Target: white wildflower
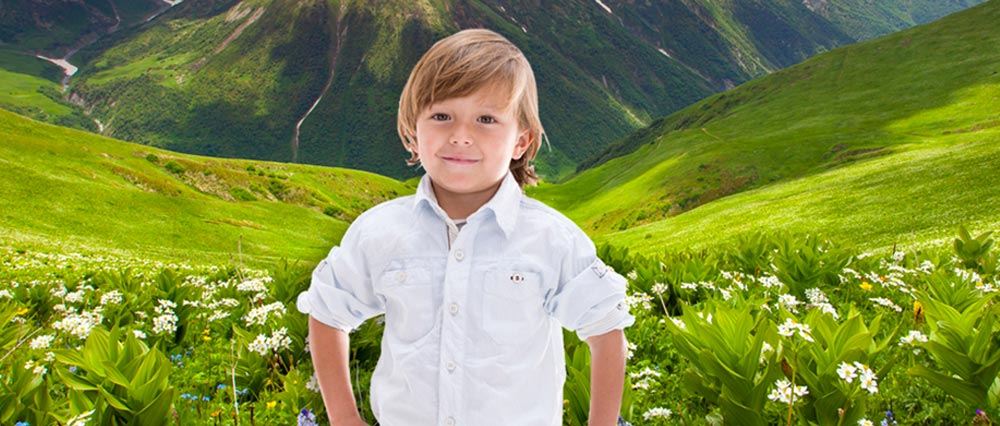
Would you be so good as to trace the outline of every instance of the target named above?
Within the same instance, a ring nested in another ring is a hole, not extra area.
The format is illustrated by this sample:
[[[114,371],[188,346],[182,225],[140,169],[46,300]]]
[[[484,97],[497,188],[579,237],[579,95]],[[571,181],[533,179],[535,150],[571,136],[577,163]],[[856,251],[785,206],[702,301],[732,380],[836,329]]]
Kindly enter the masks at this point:
[[[133,329],[132,332],[135,338],[143,340],[147,338],[147,337],[146,333],[141,330],[135,329]]]
[[[866,418],[861,418],[863,419],[858,420],[857,425],[860,426],[874,426],[874,423]]]
[[[652,286],[651,290],[653,294],[660,295],[667,294],[669,291],[669,286],[665,284],[657,282]]]
[[[100,312],[95,310],[94,312],[83,311],[78,314],[70,312],[62,319],[52,324],[52,328],[69,333],[81,339],[86,339],[92,329],[103,321],[103,316]]]
[[[797,312],[797,306],[802,303],[793,295],[787,294],[782,294],[778,299],[779,305],[783,308],[791,312]]]
[[[668,409],[660,407],[654,407],[647,411],[643,415],[644,420],[650,420],[654,418],[670,418],[672,415],[672,411]]]
[[[263,356],[285,349],[291,344],[291,339],[287,335],[287,329],[284,327],[274,332],[269,336],[262,334],[257,336],[255,340],[248,345],[249,350],[257,353]]]
[[[100,302],[101,305],[107,305],[111,304],[116,305],[122,303],[123,299],[122,293],[118,290],[114,290],[109,292],[102,295]]]
[[[630,308],[639,307],[645,310],[651,310],[653,305],[652,306],[653,297],[643,292],[637,292],[631,295],[626,296],[626,302]]]
[[[892,309],[898,312],[902,312],[903,308],[896,304],[892,300],[885,298],[870,298],[869,300],[878,304]]]
[[[54,335],[40,335],[31,340],[29,344],[30,348],[35,350],[48,349],[55,337]]]
[[[793,386],[787,379],[780,379],[775,383],[776,387],[771,392],[768,396],[769,399],[786,404],[792,404],[798,401],[802,397],[809,393],[806,386]]]
[[[920,331],[916,330],[910,330],[906,336],[901,337],[899,342],[899,346],[912,345],[916,342],[923,343],[928,342],[928,337]]]
[[[264,325],[267,321],[269,315],[273,314],[277,317],[282,317],[286,312],[285,306],[280,302],[275,302],[273,303],[255,308],[243,317],[243,319],[248,327],[255,325]]]
[[[310,379],[305,385],[307,389],[316,393],[320,393],[321,391],[320,387],[319,387],[317,375],[314,373],[310,378]]]
[[[634,269],[626,274],[626,278],[631,281],[637,280],[638,276],[636,271]]]
[[[152,332],[155,334],[165,334],[163,333],[171,334],[175,333],[177,328],[176,324],[178,320],[178,317],[172,313],[167,313],[153,318],[153,325]]]
[[[840,378],[848,383],[852,383],[854,379],[858,376],[857,374],[858,368],[853,365],[849,364],[845,362],[842,362],[837,369],[837,373],[840,377]]]

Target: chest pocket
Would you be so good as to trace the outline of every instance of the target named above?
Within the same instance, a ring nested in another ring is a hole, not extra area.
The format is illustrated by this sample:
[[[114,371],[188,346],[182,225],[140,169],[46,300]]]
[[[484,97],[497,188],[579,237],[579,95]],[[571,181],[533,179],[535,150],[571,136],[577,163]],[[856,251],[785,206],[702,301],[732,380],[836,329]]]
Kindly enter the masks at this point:
[[[483,296],[483,328],[496,343],[503,345],[514,345],[524,342],[543,326],[546,318],[543,308],[543,300],[540,275],[536,273],[504,269],[499,269],[486,272]]]
[[[379,278],[380,291],[385,298],[386,304],[385,324],[387,336],[404,342],[413,342],[428,334],[432,329],[436,320],[435,315],[435,290],[430,269],[422,266],[409,266],[385,271]]]

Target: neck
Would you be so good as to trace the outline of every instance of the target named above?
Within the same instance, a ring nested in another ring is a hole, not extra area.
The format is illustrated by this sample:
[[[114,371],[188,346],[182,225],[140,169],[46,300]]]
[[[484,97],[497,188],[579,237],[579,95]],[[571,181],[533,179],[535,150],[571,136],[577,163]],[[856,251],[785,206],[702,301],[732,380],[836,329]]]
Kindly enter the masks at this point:
[[[452,192],[432,182],[432,187],[436,198],[439,205],[452,220],[464,219],[471,215],[484,205],[495,195],[501,184],[501,182],[484,190],[471,193],[460,193]]]

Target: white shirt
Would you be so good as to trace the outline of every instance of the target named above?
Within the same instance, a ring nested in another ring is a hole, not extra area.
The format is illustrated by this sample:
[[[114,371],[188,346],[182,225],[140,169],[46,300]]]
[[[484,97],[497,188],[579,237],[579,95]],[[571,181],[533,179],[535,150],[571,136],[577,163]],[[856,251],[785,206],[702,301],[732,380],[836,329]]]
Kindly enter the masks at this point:
[[[310,289],[298,296],[297,309],[332,327],[350,331],[369,318],[385,313],[385,326],[381,355],[371,379],[371,405],[380,426],[470,425],[561,426],[562,392],[565,376],[562,327],[575,331],[583,339],[626,327],[634,321],[624,301],[626,281],[597,258],[593,243],[576,225],[556,211],[526,196],[509,173],[494,197],[468,219],[460,232],[436,202],[428,176],[424,176],[415,195],[388,201],[361,214],[350,227],[340,243],[314,271]]]

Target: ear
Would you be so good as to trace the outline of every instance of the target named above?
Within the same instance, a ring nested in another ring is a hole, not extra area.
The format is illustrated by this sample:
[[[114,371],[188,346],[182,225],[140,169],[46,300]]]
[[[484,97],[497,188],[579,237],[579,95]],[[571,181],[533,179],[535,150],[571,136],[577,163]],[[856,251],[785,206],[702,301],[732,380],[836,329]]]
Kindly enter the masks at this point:
[[[514,149],[512,157],[513,160],[518,160],[522,158],[524,154],[529,148],[532,142],[533,138],[531,134],[530,129],[524,129],[519,135],[516,143]]]

